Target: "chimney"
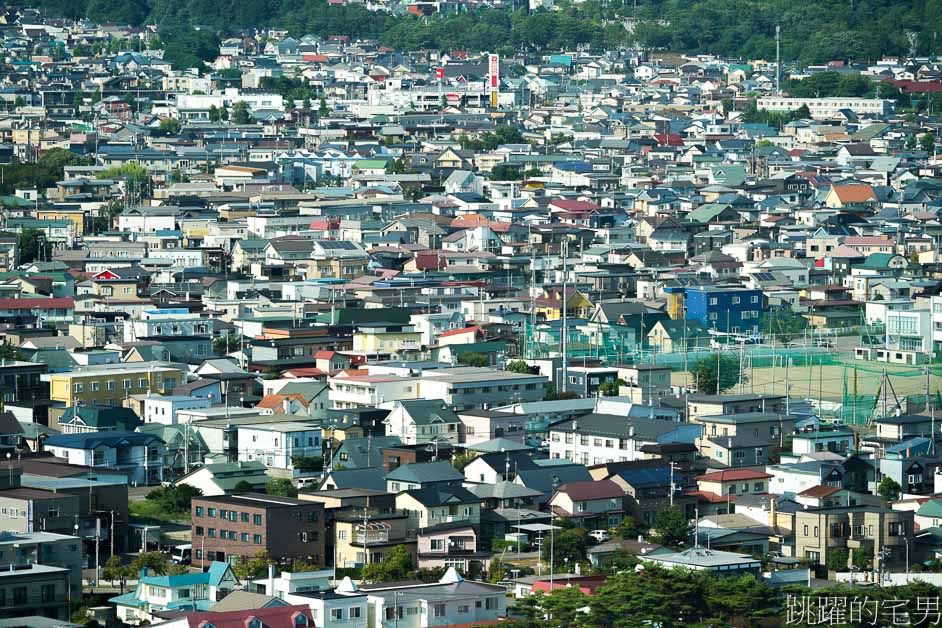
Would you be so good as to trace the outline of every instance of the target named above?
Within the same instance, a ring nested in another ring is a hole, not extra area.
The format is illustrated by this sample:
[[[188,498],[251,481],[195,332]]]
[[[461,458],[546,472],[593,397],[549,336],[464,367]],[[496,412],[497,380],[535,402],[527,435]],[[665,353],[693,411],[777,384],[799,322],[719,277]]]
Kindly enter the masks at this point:
[[[283,413],[286,414],[290,414],[290,399],[286,396],[282,401],[282,405]]]
[[[775,496],[771,496],[770,499],[769,524],[770,526],[774,527],[776,524],[776,506],[775,502],[776,502]]]

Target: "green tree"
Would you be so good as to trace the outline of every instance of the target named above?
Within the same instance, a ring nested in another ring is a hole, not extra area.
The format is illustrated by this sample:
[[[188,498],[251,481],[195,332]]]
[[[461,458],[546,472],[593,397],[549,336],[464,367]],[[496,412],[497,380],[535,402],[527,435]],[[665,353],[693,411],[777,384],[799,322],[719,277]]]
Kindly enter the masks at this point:
[[[732,356],[714,353],[697,361],[690,370],[695,378],[698,392],[705,394],[717,394],[732,387],[738,383],[740,378],[740,363],[738,359]],[[717,378],[719,370],[719,385],[717,385]]]
[[[477,453],[469,452],[459,453],[454,454],[451,461],[453,466],[459,471],[463,471],[466,466],[477,457]]]
[[[102,570],[102,578],[112,583],[112,586],[116,582],[128,576],[128,569],[124,566],[120,557],[116,555],[112,555],[107,560]]]
[[[296,498],[299,492],[290,479],[286,478],[273,478],[266,483],[266,492],[270,495]]]
[[[587,531],[581,528],[572,528],[555,531],[552,544],[549,538],[545,538],[542,545],[541,556],[544,561],[549,561],[552,556],[556,569],[567,560],[573,564],[585,560],[588,543]]]
[[[261,551],[248,560],[243,560],[233,564],[232,568],[236,576],[243,582],[250,579],[265,577],[268,572],[269,564],[275,564],[266,551]]]
[[[134,577],[140,574],[142,570],[145,566],[149,575],[168,575],[170,568],[170,562],[168,556],[163,552],[144,552],[136,556],[132,561],[130,570]]]
[[[917,148],[918,144],[917,138],[915,134],[908,134],[905,141],[904,148],[908,151],[913,151]]]
[[[365,566],[362,571],[362,578],[370,583],[405,580],[412,568],[412,559],[405,545],[398,545],[387,553],[382,562],[372,563]]]
[[[308,456],[296,455],[292,457],[292,466],[302,472],[307,473],[317,472],[323,470],[323,458],[318,456]]]
[[[10,344],[5,341],[1,341],[0,344],[0,360],[17,360],[19,353],[16,347]]]
[[[767,335],[775,337],[776,343],[784,346],[790,343],[796,338],[801,336],[808,329],[808,319],[787,308],[774,308],[762,318],[762,331]]]
[[[221,117],[220,111],[215,105],[211,105],[208,112],[209,118],[211,122],[216,122],[220,121]]]
[[[929,155],[931,156],[935,154],[935,148],[936,138],[934,133],[927,133],[922,135],[919,140],[921,149]]]
[[[848,550],[842,547],[838,547],[829,550],[826,563],[826,566],[829,571],[841,572],[846,571],[848,567],[849,555]]]
[[[885,476],[880,482],[877,487],[877,493],[881,498],[885,506],[894,500],[898,499],[901,493],[901,487],[899,483],[889,476]]]
[[[613,530],[614,536],[619,539],[628,540],[636,540],[641,531],[636,520],[630,516],[625,516],[622,520]]]
[[[522,173],[520,165],[510,164],[497,164],[491,169],[490,179],[493,181],[518,181],[522,179]]]
[[[232,106],[232,113],[231,117],[233,122],[238,125],[245,125],[250,123],[251,119],[248,104],[244,101],[237,101]]]
[[[25,100],[21,95],[17,95],[14,100],[14,108],[18,108],[23,107],[27,104]]]
[[[617,396],[619,392],[619,387],[625,385],[625,382],[619,378],[614,379],[607,379],[600,384],[598,390],[602,396]]]
[[[319,107],[317,113],[318,117],[323,117],[327,116],[330,112],[325,99],[321,98],[319,102]],[[310,108],[310,102],[305,108]]]
[[[51,244],[47,241],[45,231],[39,229],[29,228],[24,228],[19,232],[18,239],[19,263],[26,264],[38,260],[49,260],[51,255]]]
[[[506,366],[506,371],[521,374],[532,374],[531,368],[529,366],[525,361],[521,360],[513,360],[508,362]]]
[[[182,126],[180,120],[173,118],[165,118],[160,121],[159,126],[160,131],[168,135],[174,135],[178,134]]]
[[[485,367],[490,365],[490,361],[487,355],[476,352],[468,352],[460,354],[458,361],[460,365],[475,367]]]
[[[654,520],[654,526],[657,542],[663,545],[672,546],[679,546],[687,541],[689,534],[689,523],[685,515],[679,508],[670,506],[664,506],[656,512]]]
[[[245,480],[240,480],[233,488],[233,493],[239,493],[252,492],[254,489],[251,483],[250,483]]]
[[[201,490],[186,484],[180,484],[178,485],[163,487],[157,487],[148,493],[145,499],[158,505],[161,510],[169,517],[185,516],[189,514],[191,509],[191,500],[195,497],[202,496]]]

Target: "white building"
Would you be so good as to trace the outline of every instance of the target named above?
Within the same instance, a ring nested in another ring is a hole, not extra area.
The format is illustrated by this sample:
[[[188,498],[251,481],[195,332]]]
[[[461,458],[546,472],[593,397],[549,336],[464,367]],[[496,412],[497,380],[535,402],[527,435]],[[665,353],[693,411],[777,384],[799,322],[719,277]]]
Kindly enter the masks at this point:
[[[155,336],[205,336],[212,333],[214,323],[213,319],[201,318],[198,314],[189,312],[186,308],[169,308],[167,309],[146,310],[141,313],[140,319],[124,321],[123,333],[125,342],[133,342],[140,338],[145,338]]]
[[[329,397],[333,408],[344,408],[371,407],[385,402],[418,398],[419,384],[418,378],[389,375],[369,375],[367,376],[340,376],[327,379],[330,386]]]
[[[210,407],[212,402],[205,398],[180,395],[170,395],[166,396],[154,396],[146,398],[143,402],[143,419],[145,423],[151,423],[174,424],[178,423],[178,411],[183,410],[206,408]]]
[[[258,461],[270,468],[293,470],[293,456],[322,457],[321,436],[321,429],[308,423],[296,422],[284,422],[264,425],[240,426],[238,432],[238,461]]]
[[[893,101],[884,99],[853,98],[847,97],[819,98],[794,98],[778,96],[759,97],[757,104],[757,109],[772,112],[792,112],[806,105],[813,119],[827,119],[835,117],[842,110],[849,110],[860,116],[882,116],[891,113],[893,109]]]

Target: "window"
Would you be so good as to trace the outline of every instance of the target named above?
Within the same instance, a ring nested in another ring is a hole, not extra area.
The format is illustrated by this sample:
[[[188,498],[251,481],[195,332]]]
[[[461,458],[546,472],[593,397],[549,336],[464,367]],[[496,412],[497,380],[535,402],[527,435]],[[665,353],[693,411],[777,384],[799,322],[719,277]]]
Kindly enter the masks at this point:
[[[75,393],[79,393],[83,392],[84,388],[82,383],[74,383],[73,388],[73,392]]]
[[[139,387],[142,388],[146,388],[148,385],[147,379],[145,378],[139,378]]]
[[[262,517],[260,514],[257,514],[253,515],[253,524],[256,525],[261,525],[262,523]]]
[[[190,589],[180,589],[179,593],[179,597],[183,598],[187,598],[191,597],[191,594]]]
[[[246,532],[242,532],[240,535],[240,541],[244,543],[248,543],[249,541],[249,534]]]
[[[754,491],[757,492],[762,492],[764,489],[763,484],[760,482],[755,482],[754,485]]]
[[[889,536],[901,536],[905,531],[904,522],[890,522],[888,526],[888,532]]]
[[[337,621],[343,621],[343,609],[337,608],[335,609],[331,609],[331,619]]]
[[[202,506],[198,506],[195,508],[195,512],[196,516],[202,517],[204,513],[204,509]]]
[[[248,523],[250,518],[249,517],[249,513],[243,512],[241,514],[241,521],[244,523]]]
[[[27,587],[17,587],[13,589],[13,601],[14,605],[24,605],[27,601]]]
[[[55,584],[47,584],[41,586],[41,602],[51,602],[55,601]]]
[[[361,607],[350,607],[348,610],[348,615],[349,619],[359,619],[361,616]]]
[[[207,531],[207,536],[210,538],[215,538],[216,536],[216,529],[214,528],[208,528]]]
[[[208,517],[213,518],[215,518],[217,514],[217,510],[213,507],[209,507],[208,510]]]
[[[92,392],[97,392],[100,390],[100,386],[99,382],[91,382],[90,388]]]
[[[262,541],[262,539],[261,535],[255,534],[257,535],[253,535],[253,543],[257,545],[261,545]]]
[[[443,603],[435,603],[433,607],[433,616],[437,618],[437,617],[441,617],[445,616],[446,610],[446,605]]]
[[[203,536],[204,534],[204,530],[203,526],[196,526],[195,528],[195,532],[197,536]]]
[[[130,390],[132,387],[132,380],[130,379],[124,379],[123,382],[123,386],[124,390]]]
[[[494,610],[498,608],[498,599],[490,597],[485,599],[485,608],[489,610]]]
[[[444,539],[436,539],[432,538],[430,542],[432,552],[433,551],[444,551]]]

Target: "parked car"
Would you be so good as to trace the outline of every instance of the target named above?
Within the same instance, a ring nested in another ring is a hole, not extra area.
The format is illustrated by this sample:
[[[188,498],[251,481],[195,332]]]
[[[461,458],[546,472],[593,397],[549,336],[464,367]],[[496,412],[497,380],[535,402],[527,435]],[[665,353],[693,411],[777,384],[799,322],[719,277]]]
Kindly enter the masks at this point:
[[[606,530],[598,529],[590,532],[588,536],[594,539],[599,543],[607,541],[611,539],[611,534]]]

